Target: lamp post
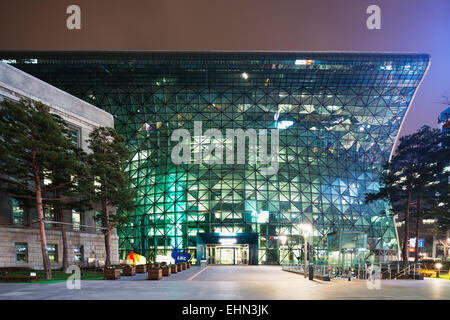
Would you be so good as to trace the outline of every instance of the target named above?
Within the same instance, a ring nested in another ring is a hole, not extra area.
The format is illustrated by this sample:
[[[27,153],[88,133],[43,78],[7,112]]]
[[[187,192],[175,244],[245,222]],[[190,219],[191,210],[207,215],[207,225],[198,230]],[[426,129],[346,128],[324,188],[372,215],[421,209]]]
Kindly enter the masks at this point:
[[[307,223],[303,223],[299,225],[299,229],[301,229],[304,240],[304,276],[306,279],[307,275],[307,252],[308,242],[307,237],[308,239],[309,234],[312,230],[312,225]]]
[[[436,274],[436,278],[439,278],[440,276],[440,269],[442,266],[442,264],[441,263],[437,263],[436,265],[435,263],[436,270],[437,268]]]

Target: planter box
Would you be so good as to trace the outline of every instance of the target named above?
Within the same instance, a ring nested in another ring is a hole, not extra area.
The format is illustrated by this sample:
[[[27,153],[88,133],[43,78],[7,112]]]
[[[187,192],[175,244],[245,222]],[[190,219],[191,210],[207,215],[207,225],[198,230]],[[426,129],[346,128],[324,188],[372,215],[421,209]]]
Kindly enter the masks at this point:
[[[127,267],[129,268],[124,268],[123,271],[123,275],[126,276],[134,276],[136,273],[136,267]]]
[[[161,266],[161,264],[159,263],[153,263],[152,266],[154,268],[160,268]]]
[[[176,264],[177,270],[177,272],[181,272],[183,270],[181,264]]]
[[[136,273],[143,273],[147,272],[147,265],[137,265],[136,268]]]
[[[167,267],[166,268],[162,268],[162,275],[165,276],[170,276],[171,274],[171,268]]]
[[[185,262],[181,263],[182,269],[182,270],[186,270],[187,269],[187,265]]]
[[[187,262],[186,264],[187,268],[190,268],[191,266],[191,262]]]
[[[152,269],[148,270],[148,280],[158,280],[162,279],[162,269]]]
[[[107,280],[115,280],[120,278],[120,273],[121,269],[115,268],[117,269],[105,269],[104,272],[104,279]]]
[[[171,269],[171,273],[177,273],[178,271],[177,270],[177,266],[175,265],[171,265],[170,268]]]

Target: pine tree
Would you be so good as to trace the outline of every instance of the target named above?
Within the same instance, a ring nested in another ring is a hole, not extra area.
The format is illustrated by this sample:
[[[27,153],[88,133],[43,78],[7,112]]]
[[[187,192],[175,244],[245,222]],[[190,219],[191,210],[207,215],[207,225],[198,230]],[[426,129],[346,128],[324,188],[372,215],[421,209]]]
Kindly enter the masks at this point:
[[[90,200],[101,203],[102,211],[100,215],[95,217],[101,221],[104,228],[106,256],[105,267],[111,267],[111,230],[115,228],[119,228],[127,222],[128,218],[110,212],[110,206],[119,207],[125,210],[130,210],[134,204],[136,194],[135,189],[130,189],[130,181],[123,171],[123,168],[131,153],[125,145],[125,139],[121,136],[112,128],[100,127],[91,132],[89,142],[89,148],[93,151],[88,156],[88,160],[91,172],[94,178],[95,191]]]
[[[62,269],[65,273],[69,265],[68,264],[69,254],[67,240],[66,226],[64,222],[63,210],[73,210],[82,211],[92,209],[92,205],[88,198],[88,194],[93,193],[93,186],[91,182],[89,167],[87,163],[87,155],[77,146],[73,144],[68,146],[68,152],[65,158],[61,158],[52,168],[49,172],[49,178],[51,182],[48,186],[51,191],[46,192],[48,195],[48,201],[53,203],[55,210],[57,219],[60,223],[59,227],[61,232],[63,253],[62,262]],[[67,125],[63,121],[61,124],[64,130],[64,134],[68,135]],[[57,186],[62,187],[52,189]]]
[[[48,187],[43,182],[51,178],[51,171],[69,156],[72,143],[64,134],[61,118],[49,112],[49,107],[35,101],[25,100],[14,102],[5,100],[0,103],[0,159],[1,189],[11,196],[29,202],[33,201],[37,209],[43,262],[46,280],[52,278],[51,268],[47,248],[43,207],[43,201],[51,200],[56,202],[55,198],[47,198],[43,195],[47,192],[54,191],[64,187],[65,183]]]
[[[437,191],[444,187],[438,180],[442,180],[442,175],[445,164],[445,154],[442,149],[442,144],[443,138],[439,130],[431,128],[427,126],[424,126],[414,134],[403,136],[396,151],[396,154],[386,166],[386,170],[384,171],[380,180],[380,188],[379,192],[366,195],[366,202],[370,202],[381,199],[389,200],[395,211],[404,210],[405,214],[405,227],[402,250],[402,257],[403,261],[408,261],[408,256],[410,221],[410,210],[413,200],[415,200],[416,206],[416,239],[418,239],[420,233],[420,219],[424,212],[430,213],[438,211],[438,204],[441,203],[444,196]],[[418,258],[417,253],[418,240],[416,242],[416,262]]]

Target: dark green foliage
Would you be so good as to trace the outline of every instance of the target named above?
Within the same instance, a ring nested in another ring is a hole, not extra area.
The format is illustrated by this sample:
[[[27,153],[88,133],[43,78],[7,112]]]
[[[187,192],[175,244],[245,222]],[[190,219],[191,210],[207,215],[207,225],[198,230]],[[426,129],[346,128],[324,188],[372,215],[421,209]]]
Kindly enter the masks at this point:
[[[115,207],[119,206],[125,210],[133,209],[135,196],[135,190],[129,188],[129,180],[122,169],[131,154],[124,142],[124,138],[117,133],[113,128],[100,127],[96,129],[90,134],[89,147],[92,151],[88,156],[88,163],[90,164],[91,172],[95,181],[95,192],[91,194],[91,199]],[[109,218],[113,228],[119,226],[127,221],[125,217],[114,215]],[[104,220],[105,217],[101,215],[97,218]]]
[[[68,138],[63,119],[49,112],[49,107],[35,101],[24,100],[20,102],[14,102],[6,100],[0,103],[0,168],[1,190],[21,201],[28,206],[35,206],[38,212],[42,254],[43,256],[46,279],[52,279],[51,271],[46,246],[43,207],[43,201],[62,201],[53,197],[45,197],[46,193],[59,190],[69,186],[72,182],[67,179],[71,172],[70,164],[76,163],[76,156],[77,152]],[[44,182],[55,178],[55,171],[57,167],[64,179],[53,182],[51,186]]]
[[[447,216],[449,211],[449,193],[448,174],[445,170],[450,158],[448,144],[448,136],[437,129],[433,129],[427,126],[423,126],[416,133],[401,137],[396,154],[386,166],[380,181],[381,186],[379,193],[366,194],[366,202],[372,202],[381,199],[388,199],[395,211],[405,211],[405,237],[403,242],[405,247],[409,233],[409,208],[411,203],[416,204],[416,219],[426,216]],[[417,223],[417,236],[419,232]],[[406,254],[404,249],[404,260]]]
[[[107,255],[105,264],[106,268],[110,266],[110,234],[112,228],[121,229],[128,221],[128,217],[109,213],[109,207],[120,207],[127,211],[133,208],[136,194],[134,189],[129,188],[130,182],[123,170],[125,164],[131,153],[125,145],[125,140],[112,128],[101,127],[96,129],[90,134],[89,147],[93,152],[87,156],[94,182],[95,191],[91,195],[91,201],[100,202],[102,206],[102,213],[94,218],[101,220],[104,227],[105,239],[105,243]]]

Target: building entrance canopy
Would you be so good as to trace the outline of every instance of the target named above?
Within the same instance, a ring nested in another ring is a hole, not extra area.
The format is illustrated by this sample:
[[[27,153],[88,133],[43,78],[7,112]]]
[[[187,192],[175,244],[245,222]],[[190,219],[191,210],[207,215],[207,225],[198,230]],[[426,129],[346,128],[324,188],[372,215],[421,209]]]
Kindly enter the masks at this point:
[[[257,255],[258,241],[258,233],[238,233],[234,234],[208,233],[198,233],[196,239],[197,237],[197,259],[198,263],[203,261],[209,264],[257,264],[258,259]]]

